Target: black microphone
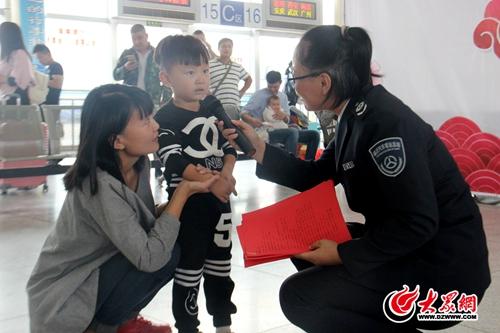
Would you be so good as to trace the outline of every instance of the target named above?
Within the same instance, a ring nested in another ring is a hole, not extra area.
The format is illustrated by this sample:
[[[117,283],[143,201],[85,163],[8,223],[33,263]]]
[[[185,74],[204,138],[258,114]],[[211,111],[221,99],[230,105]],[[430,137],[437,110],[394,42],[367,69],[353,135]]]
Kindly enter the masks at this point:
[[[201,100],[202,107],[207,108],[216,118],[224,123],[224,128],[233,128],[237,131],[238,136],[235,141],[243,152],[247,155],[251,156],[255,154],[256,150],[248,139],[238,127],[233,124],[230,118],[226,113],[221,103],[217,98],[212,95],[208,95],[202,102]]]

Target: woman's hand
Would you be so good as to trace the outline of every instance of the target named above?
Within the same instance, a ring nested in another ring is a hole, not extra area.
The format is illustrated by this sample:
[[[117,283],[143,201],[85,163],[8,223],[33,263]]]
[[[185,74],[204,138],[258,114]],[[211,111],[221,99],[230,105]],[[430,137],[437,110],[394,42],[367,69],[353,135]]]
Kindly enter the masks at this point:
[[[208,179],[204,181],[188,181],[184,180],[180,182],[172,197],[166,205],[166,206],[161,205],[157,207],[157,214],[161,215],[164,211],[178,218],[180,217],[183,207],[187,200],[192,194],[199,193],[205,193],[210,192],[210,189],[216,181],[218,181],[220,177],[219,175],[213,175]]]
[[[253,118],[247,123],[251,123],[249,124],[251,125],[255,128],[259,128],[263,126],[263,122],[259,119],[255,118],[251,117]]]
[[[295,256],[296,258],[308,261],[318,266],[339,265],[343,263],[339,255],[338,250],[338,244],[334,241],[324,239],[314,242],[310,247],[310,251],[299,254]]]
[[[251,157],[257,161],[258,163],[262,163],[266,146],[264,140],[260,139],[255,131],[252,126],[242,121],[232,120],[232,123],[236,126],[241,130],[256,149],[256,153]],[[232,146],[241,151],[235,140],[239,136],[234,128],[228,128],[224,129],[223,122],[219,122],[218,126],[221,131],[223,135],[229,142]]]

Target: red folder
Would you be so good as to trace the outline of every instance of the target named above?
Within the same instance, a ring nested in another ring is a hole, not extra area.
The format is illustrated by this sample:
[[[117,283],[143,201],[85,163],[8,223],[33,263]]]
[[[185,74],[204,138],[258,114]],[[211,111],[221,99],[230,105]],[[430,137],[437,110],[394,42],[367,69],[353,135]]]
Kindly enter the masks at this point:
[[[270,206],[247,213],[242,215],[242,224],[236,228],[243,251],[245,267],[278,260],[288,258],[294,255],[308,251],[311,244],[318,240],[329,239],[341,243],[351,239],[339,206],[336,196],[333,181],[326,181],[309,190],[286,199]]]

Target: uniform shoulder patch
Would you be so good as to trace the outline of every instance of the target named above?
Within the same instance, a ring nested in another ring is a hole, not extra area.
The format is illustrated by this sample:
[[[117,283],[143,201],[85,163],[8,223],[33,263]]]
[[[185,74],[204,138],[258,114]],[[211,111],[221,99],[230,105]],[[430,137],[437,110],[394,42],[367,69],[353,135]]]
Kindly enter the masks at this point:
[[[396,177],[404,170],[406,163],[406,159],[403,141],[401,137],[389,137],[376,142],[369,150],[370,155],[381,173],[389,177]]]

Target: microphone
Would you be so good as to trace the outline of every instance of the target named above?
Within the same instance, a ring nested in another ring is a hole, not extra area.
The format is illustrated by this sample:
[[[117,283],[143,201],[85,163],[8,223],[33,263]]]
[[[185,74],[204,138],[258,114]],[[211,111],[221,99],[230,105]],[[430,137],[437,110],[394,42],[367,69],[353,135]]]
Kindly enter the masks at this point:
[[[251,156],[255,154],[256,150],[248,139],[238,127],[233,124],[229,116],[225,112],[221,103],[217,98],[212,95],[208,95],[201,103],[202,107],[207,108],[216,118],[224,123],[224,128],[233,128],[237,131],[238,136],[235,141],[241,149],[246,155]]]

